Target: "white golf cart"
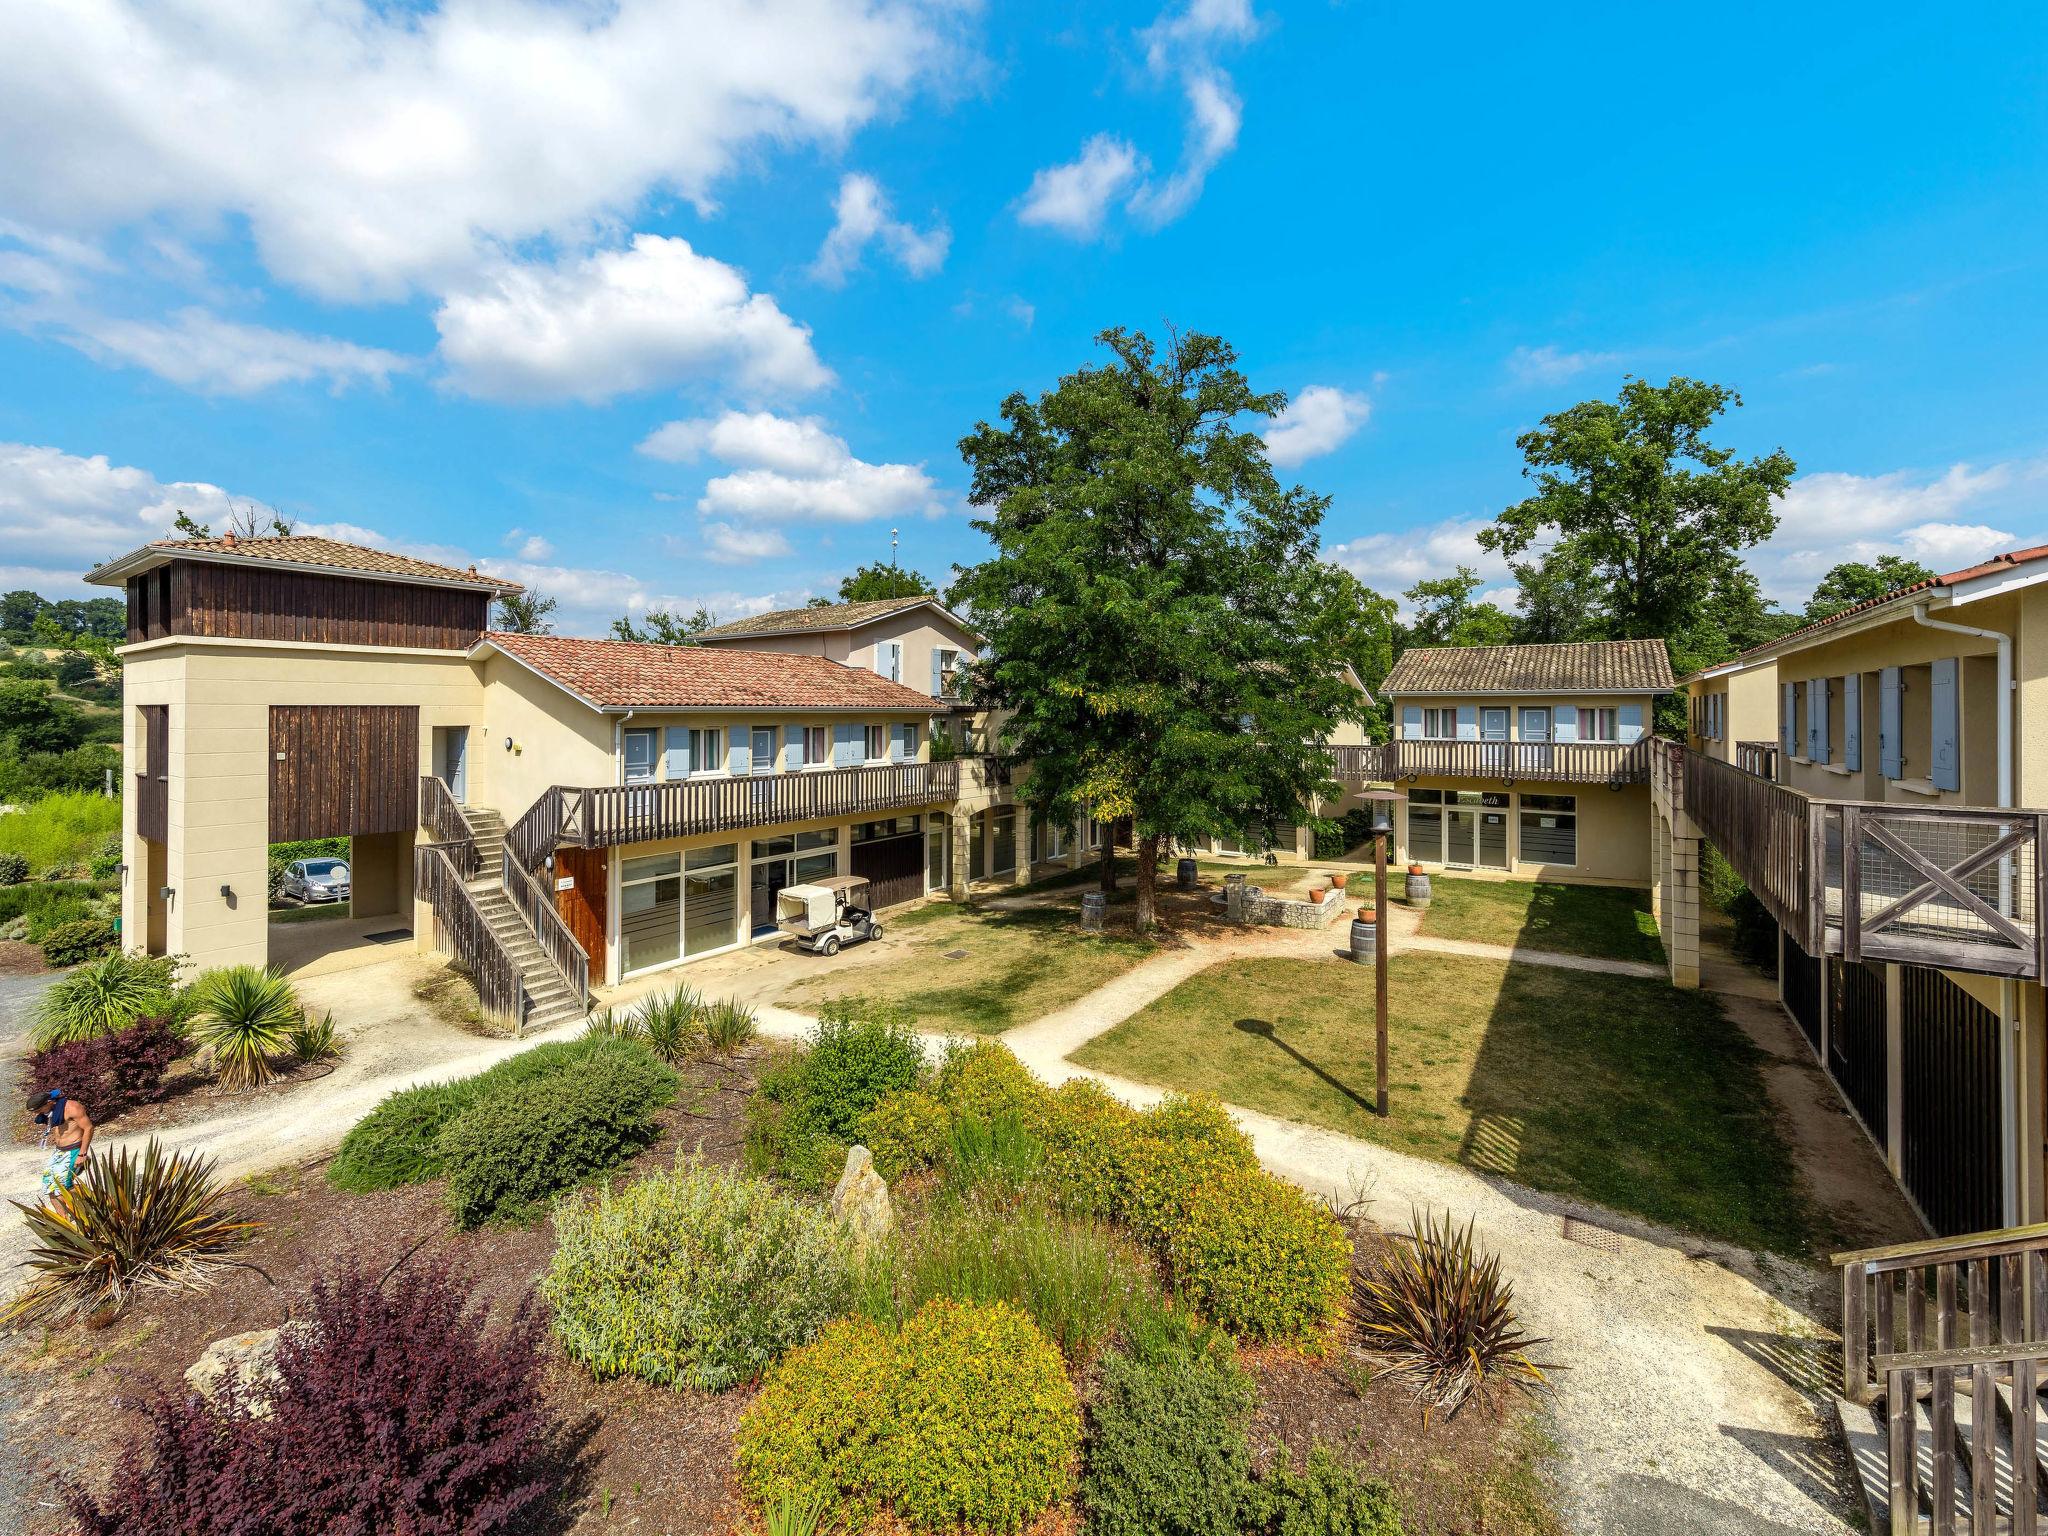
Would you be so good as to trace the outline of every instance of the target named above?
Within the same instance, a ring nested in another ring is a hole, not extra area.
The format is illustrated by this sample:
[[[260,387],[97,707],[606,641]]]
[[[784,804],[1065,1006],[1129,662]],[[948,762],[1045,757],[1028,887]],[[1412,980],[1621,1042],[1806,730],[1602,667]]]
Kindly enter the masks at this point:
[[[883,931],[867,905],[869,880],[859,876],[836,876],[815,882],[785,887],[777,895],[777,929],[794,937],[801,948],[826,956],[835,955],[843,945],[879,938]]]

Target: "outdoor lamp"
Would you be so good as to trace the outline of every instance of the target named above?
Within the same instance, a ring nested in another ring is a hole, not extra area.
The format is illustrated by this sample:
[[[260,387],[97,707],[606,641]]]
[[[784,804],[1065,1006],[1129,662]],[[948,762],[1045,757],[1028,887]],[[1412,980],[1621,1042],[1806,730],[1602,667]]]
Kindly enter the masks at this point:
[[[1387,835],[1393,830],[1390,811],[1391,801],[1375,798],[1372,803],[1372,830],[1377,835]]]

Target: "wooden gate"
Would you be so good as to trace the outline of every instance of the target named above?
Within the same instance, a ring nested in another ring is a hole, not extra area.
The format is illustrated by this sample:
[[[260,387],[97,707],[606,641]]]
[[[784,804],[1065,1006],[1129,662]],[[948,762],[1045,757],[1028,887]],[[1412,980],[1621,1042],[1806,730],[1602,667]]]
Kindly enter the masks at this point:
[[[413,831],[418,826],[420,750],[417,706],[273,706],[270,711],[269,841],[278,842],[327,837]]]
[[[1902,966],[1902,1043],[1901,1180],[1939,1236],[1987,1231],[2004,1224],[2000,1128],[1999,1029],[1997,1015],[1935,969]]]
[[[1806,953],[1796,941],[1790,929],[1784,931],[1782,983],[1786,1005],[1812,1048],[1818,1053],[1821,1041],[1821,991],[1823,971],[1820,960]]]
[[[870,897],[875,908],[883,908],[916,899],[925,893],[924,836],[919,832],[856,843],[851,848],[851,874],[868,878],[871,883]]]
[[[1826,1067],[1881,1147],[1888,1134],[1888,1055],[1886,987],[1884,967],[1863,962],[1846,962],[1830,957],[1828,998],[1830,1021]]]
[[[589,957],[589,973],[595,984],[602,984],[606,974],[606,940],[608,917],[609,850],[562,846],[555,851],[552,875],[545,871],[536,878],[557,883],[555,898],[557,911],[572,936]],[[571,879],[574,885],[565,890],[558,888],[561,877]]]

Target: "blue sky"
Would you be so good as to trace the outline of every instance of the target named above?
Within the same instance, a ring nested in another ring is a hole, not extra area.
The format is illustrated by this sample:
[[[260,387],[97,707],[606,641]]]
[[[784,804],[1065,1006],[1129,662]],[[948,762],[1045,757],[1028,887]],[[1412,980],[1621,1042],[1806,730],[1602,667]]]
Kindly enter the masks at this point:
[[[1781,534],[1754,559],[1772,594],[1793,603],[1835,559],[1900,550],[1943,568],[2048,536],[2047,22],[2031,7],[1778,6],[1580,11],[1204,0],[1159,6],[694,3],[239,6],[24,0],[0,12],[0,583],[69,592],[83,567],[160,532],[177,505],[219,520],[228,497],[280,507],[307,527],[485,563],[559,596],[564,630],[598,632],[615,612],[704,602],[728,616],[826,591],[900,529],[904,562],[935,576],[977,555],[955,441],[1013,389],[1039,390],[1087,359],[1102,326],[1203,328],[1231,338],[1255,382],[1298,400],[1273,447],[1285,473],[1331,495],[1330,554],[1385,591],[1473,562],[1502,602],[1510,583],[1470,542],[1474,528],[1519,494],[1518,431],[1633,374],[1691,373],[1738,386],[1748,403],[1721,435],[1744,452],[1784,446],[1801,465]]]

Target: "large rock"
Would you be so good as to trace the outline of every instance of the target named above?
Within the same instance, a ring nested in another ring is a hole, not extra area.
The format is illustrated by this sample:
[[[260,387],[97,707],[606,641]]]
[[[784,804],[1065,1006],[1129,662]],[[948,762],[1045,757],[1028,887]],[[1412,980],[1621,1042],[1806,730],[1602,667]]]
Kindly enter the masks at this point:
[[[270,1395],[278,1380],[275,1364],[278,1329],[267,1329],[225,1337],[210,1344],[185,1374],[187,1384],[209,1402],[217,1402],[228,1380],[235,1380],[242,1402],[256,1417],[267,1417],[271,1410]]]
[[[887,1234],[893,1228],[894,1216],[887,1184],[875,1169],[869,1148],[857,1145],[849,1148],[845,1167],[834,1191],[831,1204],[833,1214],[849,1226],[857,1246],[864,1248]]]

